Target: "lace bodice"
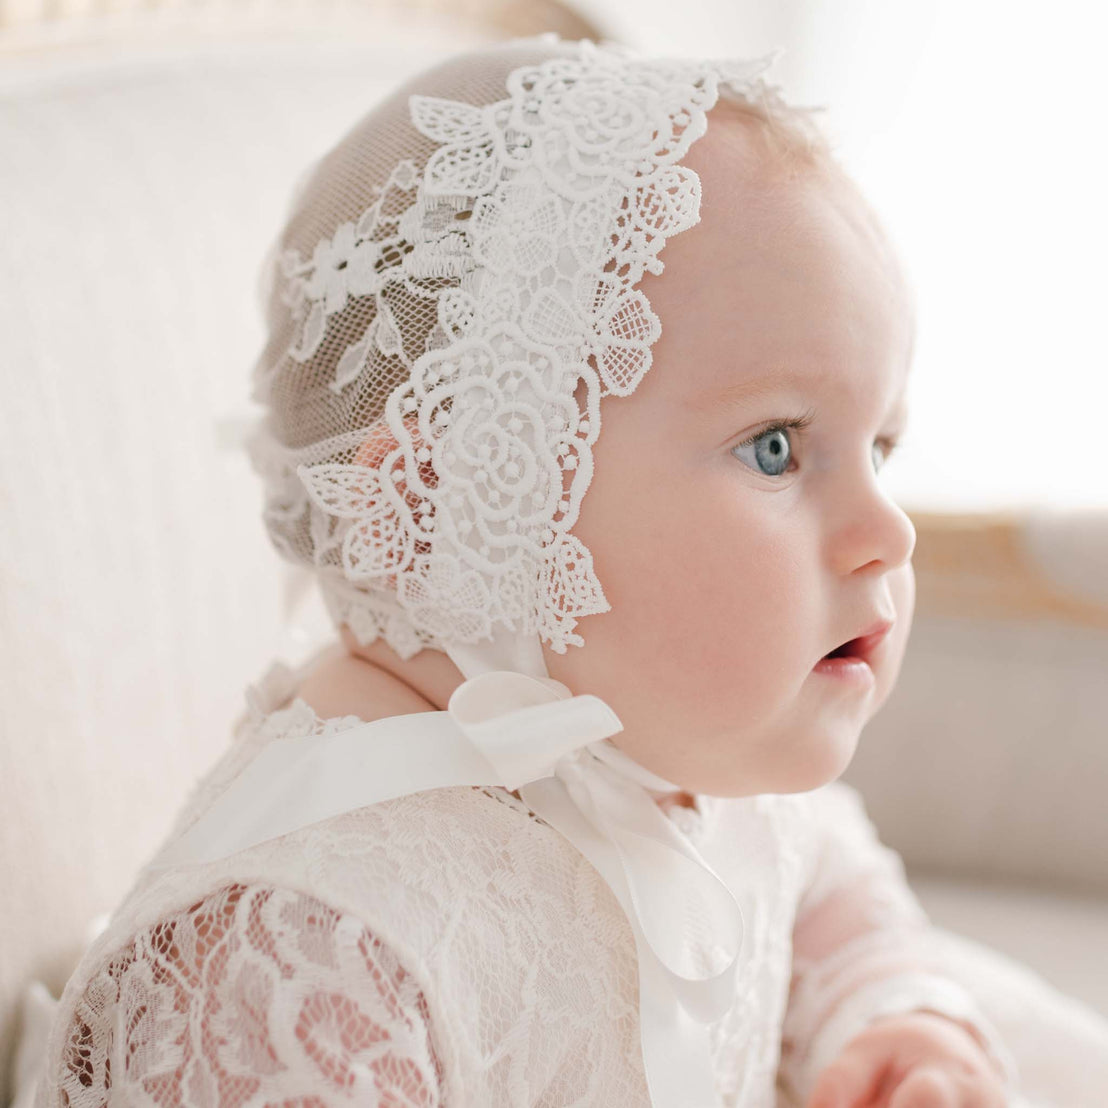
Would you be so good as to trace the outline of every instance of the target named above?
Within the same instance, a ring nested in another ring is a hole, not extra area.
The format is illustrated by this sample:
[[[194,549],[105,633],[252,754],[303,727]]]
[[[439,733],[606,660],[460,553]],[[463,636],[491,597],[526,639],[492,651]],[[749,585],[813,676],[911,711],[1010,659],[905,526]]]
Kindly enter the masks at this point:
[[[262,1106],[602,1105],[647,1108],[649,1097],[642,1066],[634,940],[618,902],[588,860],[520,800],[501,788],[464,786],[413,794],[336,817],[218,862],[155,873],[145,871],[74,973],[58,1006],[35,1108],[114,1104]],[[719,1106],[758,1108],[803,1104],[822,1065],[875,1014],[926,1007],[976,1021],[1004,1064],[1003,1047],[970,998],[927,961],[927,920],[908,890],[899,858],[878,842],[856,792],[837,782],[807,794],[697,799],[697,808],[674,807],[667,813],[740,899],[745,927],[735,1003],[713,1029],[713,1066]],[[322,734],[361,723],[355,716],[323,721],[300,699],[281,707],[254,691],[251,708],[236,724],[234,743],[190,796],[166,844],[182,833],[265,743],[287,735]]]

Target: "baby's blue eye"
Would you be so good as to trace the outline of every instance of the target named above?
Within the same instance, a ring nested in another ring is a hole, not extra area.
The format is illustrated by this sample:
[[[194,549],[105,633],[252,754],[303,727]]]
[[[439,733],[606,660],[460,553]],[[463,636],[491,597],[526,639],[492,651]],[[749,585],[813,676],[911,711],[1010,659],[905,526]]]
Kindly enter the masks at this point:
[[[785,472],[791,458],[792,451],[786,428],[778,426],[767,429],[756,436],[732,448],[732,452],[752,468],[759,468],[766,476],[779,476]],[[737,452],[753,448],[755,465],[751,465]]]

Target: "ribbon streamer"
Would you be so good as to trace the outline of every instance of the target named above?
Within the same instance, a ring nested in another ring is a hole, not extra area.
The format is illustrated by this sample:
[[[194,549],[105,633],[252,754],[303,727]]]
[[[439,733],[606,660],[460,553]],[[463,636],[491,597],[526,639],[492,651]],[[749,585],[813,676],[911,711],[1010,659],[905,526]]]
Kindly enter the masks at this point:
[[[324,737],[310,735],[276,740],[265,747],[195,823],[153,860],[147,871],[211,862],[351,810],[416,792],[460,785],[496,785],[518,792],[525,803],[580,850],[609,885],[627,917],[635,939],[639,967],[641,1040],[647,1081],[655,1108],[713,1108],[716,1103],[708,1030],[734,1003],[737,963],[743,940],[743,914],[733,894],[645,790],[677,787],[648,771],[606,740],[623,729],[616,714],[600,697],[573,694],[560,681],[495,669],[466,680],[456,688],[445,710],[380,718]],[[708,931],[724,954],[722,966],[705,976],[697,973],[694,941],[686,926],[690,903],[705,914]]]

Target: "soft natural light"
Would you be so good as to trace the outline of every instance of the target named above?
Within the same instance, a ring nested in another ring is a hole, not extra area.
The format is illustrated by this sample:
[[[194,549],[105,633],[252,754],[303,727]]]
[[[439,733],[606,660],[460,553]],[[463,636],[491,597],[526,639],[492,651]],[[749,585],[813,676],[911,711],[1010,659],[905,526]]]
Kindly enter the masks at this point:
[[[1032,8],[1007,8],[1000,20],[996,4],[938,4],[897,116],[860,145],[850,165],[895,230],[919,296],[919,335],[912,387],[913,425],[903,456],[888,468],[889,487],[905,503],[938,507],[1108,504],[1108,469],[1104,417],[1108,407],[1108,355],[1106,351],[1108,224],[1105,214],[1106,179],[1099,139],[1107,94],[1098,36],[1077,37],[1056,8],[1047,22],[1032,17]]]
[[[1102,136],[1108,89],[1102,57],[1103,36],[1091,30],[1095,9],[1087,4],[1001,5],[992,0],[943,0],[892,4],[879,0],[808,0],[740,5],[713,0],[686,9],[680,41],[659,41],[664,16],[657,12],[657,34],[641,5],[632,19],[622,3],[593,5],[599,15],[619,11],[619,31],[642,48],[690,53],[710,42],[717,53],[757,54],[779,43],[786,51],[774,70],[790,101],[822,105],[840,157],[868,194],[897,243],[917,294],[919,331],[911,387],[911,429],[885,477],[892,494],[906,506],[934,509],[1108,505],[1108,354],[1106,350],[1108,227]]]

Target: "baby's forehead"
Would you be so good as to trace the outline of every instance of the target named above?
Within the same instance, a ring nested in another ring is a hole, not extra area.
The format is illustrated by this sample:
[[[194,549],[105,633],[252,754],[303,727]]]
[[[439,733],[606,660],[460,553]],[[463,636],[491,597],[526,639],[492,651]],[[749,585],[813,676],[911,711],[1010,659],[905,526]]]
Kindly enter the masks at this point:
[[[731,101],[722,99],[708,114],[708,129],[687,151],[683,163],[699,175],[701,186],[700,222],[752,245],[771,240],[775,249],[783,242],[822,236],[849,236],[886,270],[890,280],[906,284],[904,269],[895,246],[872,203],[844,167],[827,154],[806,155],[779,149],[767,136],[763,125]]]
[[[775,399],[794,397],[804,404],[823,409],[823,403],[844,395],[856,384],[855,375],[832,365],[752,367],[742,365],[742,358],[729,359],[724,372],[693,385],[688,395],[689,408],[702,413],[728,412]],[[888,396],[887,417],[892,424],[902,427],[908,420],[908,392],[910,363],[900,367],[888,361],[875,369],[876,376],[884,387],[881,391]]]
[[[766,162],[751,128],[735,118],[711,119],[707,133],[687,152],[686,165],[701,177],[700,223],[668,241],[661,255],[663,274],[646,276],[643,287],[660,317],[659,361],[683,364],[686,383],[698,391],[697,405],[712,404],[712,391],[757,397],[807,374],[810,391],[825,391],[860,361],[889,396],[912,361],[915,331],[915,297],[895,249],[871,205],[845,171],[835,166],[786,172],[779,162]]]

